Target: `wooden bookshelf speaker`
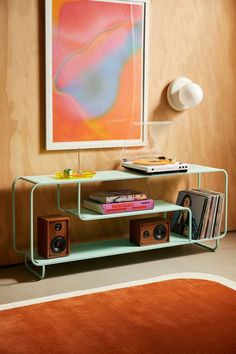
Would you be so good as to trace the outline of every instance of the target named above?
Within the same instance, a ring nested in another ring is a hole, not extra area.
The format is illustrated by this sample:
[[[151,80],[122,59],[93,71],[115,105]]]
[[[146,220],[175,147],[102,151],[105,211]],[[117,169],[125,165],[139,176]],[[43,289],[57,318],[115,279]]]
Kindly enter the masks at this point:
[[[38,227],[38,254],[45,258],[54,258],[59,257],[68,256],[70,252],[70,218],[60,215],[50,215],[46,216],[39,216],[37,225]]]
[[[169,220],[164,220],[160,218],[145,218],[147,219],[142,219],[130,220],[130,242],[134,243],[140,246],[160,243],[169,242],[170,234],[170,224]]]

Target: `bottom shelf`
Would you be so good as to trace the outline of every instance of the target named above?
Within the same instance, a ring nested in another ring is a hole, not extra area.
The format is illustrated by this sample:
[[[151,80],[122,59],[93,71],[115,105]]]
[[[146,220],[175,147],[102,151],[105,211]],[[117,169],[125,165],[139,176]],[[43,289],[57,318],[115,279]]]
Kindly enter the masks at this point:
[[[47,259],[43,258],[36,253],[35,252],[34,259],[38,266],[71,262],[76,261],[96,258],[115,255],[146,251],[151,250],[194,243],[201,241],[201,243],[204,240],[193,240],[191,241],[187,238],[183,236],[171,233],[170,238],[169,242],[154,244],[155,245],[138,246],[130,242],[128,238],[124,238],[86,243],[74,244],[71,245],[70,256]],[[31,259],[29,250],[25,250],[21,252],[29,259]],[[211,241],[216,239],[205,239],[204,241]]]

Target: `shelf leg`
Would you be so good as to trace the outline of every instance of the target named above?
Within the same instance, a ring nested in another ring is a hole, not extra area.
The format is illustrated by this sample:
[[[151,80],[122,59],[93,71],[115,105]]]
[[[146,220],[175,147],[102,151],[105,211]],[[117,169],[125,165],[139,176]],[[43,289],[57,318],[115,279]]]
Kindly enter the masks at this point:
[[[215,240],[215,246],[212,247],[199,242],[196,242],[195,244],[206,249],[215,252],[218,247],[219,243],[219,239],[215,239],[214,242]]]
[[[27,269],[28,270],[33,274],[40,279],[43,279],[45,276],[45,265],[41,266],[38,267],[41,267],[41,272],[38,272],[34,269],[33,268],[30,264],[32,264],[29,259],[25,256],[24,259],[25,266]]]

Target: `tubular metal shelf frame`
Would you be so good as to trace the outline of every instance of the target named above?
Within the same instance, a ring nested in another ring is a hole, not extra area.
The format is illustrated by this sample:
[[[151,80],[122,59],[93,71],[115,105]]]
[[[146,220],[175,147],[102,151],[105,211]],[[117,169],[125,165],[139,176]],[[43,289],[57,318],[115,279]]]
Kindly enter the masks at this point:
[[[40,279],[45,278],[45,270],[47,265],[63,263],[84,259],[100,257],[108,255],[113,255],[131,252],[145,251],[151,249],[155,249],[187,244],[195,244],[212,251],[216,250],[219,244],[219,240],[225,236],[227,232],[228,200],[228,177],[227,172],[223,169],[214,168],[197,165],[189,165],[188,173],[178,173],[164,174],[152,176],[144,175],[135,172],[121,171],[116,170],[108,171],[99,171],[93,178],[66,180],[58,180],[50,176],[20,176],[14,179],[12,186],[12,210],[13,232],[13,246],[16,252],[24,256],[24,262],[27,269]],[[122,251],[110,253],[106,254],[102,252],[98,255],[83,258],[82,256],[70,258],[66,257],[47,259],[40,258],[36,253],[34,247],[34,193],[37,188],[48,185],[54,185],[57,189],[57,207],[61,212],[75,216],[85,221],[123,217],[148,214],[156,214],[163,213],[165,218],[168,211],[181,210],[186,210],[190,213],[189,224],[190,233],[188,238],[184,238],[184,241],[178,242],[157,244],[151,247],[147,246],[142,248],[137,246],[127,251],[127,247]],[[120,180],[128,180],[148,178],[158,178],[160,176],[165,176],[197,174],[198,178],[197,185],[201,189],[201,176],[206,173],[223,173],[224,177],[224,191],[225,195],[224,216],[224,231],[217,237],[209,239],[201,239],[201,242],[192,239],[192,225],[191,210],[174,204],[157,201],[157,205],[164,203],[164,206],[150,210],[143,211],[101,215],[90,211],[87,216],[83,212],[83,208],[81,208],[81,185],[85,183]],[[29,234],[30,247],[29,250],[17,249],[17,242],[16,213],[16,186],[19,181],[24,181],[33,185],[30,191],[29,214],[29,223],[30,227]],[[61,186],[65,184],[73,184],[77,185],[77,208],[72,210],[61,207]],[[205,242],[213,242],[216,244],[213,247],[205,244]],[[41,268],[41,271],[35,270]]]

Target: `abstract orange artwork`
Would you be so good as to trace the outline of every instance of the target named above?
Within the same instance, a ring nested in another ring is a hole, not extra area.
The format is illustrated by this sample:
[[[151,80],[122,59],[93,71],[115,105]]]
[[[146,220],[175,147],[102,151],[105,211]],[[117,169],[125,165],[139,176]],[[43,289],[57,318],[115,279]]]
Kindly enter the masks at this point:
[[[71,149],[118,146],[133,146],[144,145],[145,141],[146,101],[145,92],[146,72],[145,67],[146,41],[146,0],[115,0],[46,0],[46,95],[47,135],[47,149]]]

